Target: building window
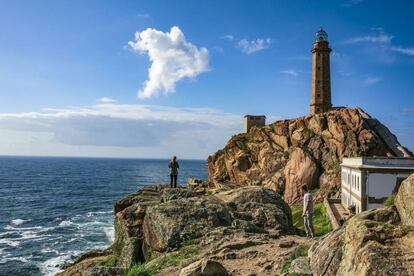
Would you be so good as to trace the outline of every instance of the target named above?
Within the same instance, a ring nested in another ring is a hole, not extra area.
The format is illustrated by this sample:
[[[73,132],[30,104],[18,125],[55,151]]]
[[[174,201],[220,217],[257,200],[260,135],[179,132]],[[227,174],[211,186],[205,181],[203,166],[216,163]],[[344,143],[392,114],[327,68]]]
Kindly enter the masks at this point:
[[[316,108],[316,111],[319,112],[320,110],[320,108]]]
[[[318,66],[317,69],[320,70],[320,66]]]
[[[317,82],[319,85],[320,81],[320,80],[318,80]]]
[[[320,98],[320,94],[317,94],[317,98]]]

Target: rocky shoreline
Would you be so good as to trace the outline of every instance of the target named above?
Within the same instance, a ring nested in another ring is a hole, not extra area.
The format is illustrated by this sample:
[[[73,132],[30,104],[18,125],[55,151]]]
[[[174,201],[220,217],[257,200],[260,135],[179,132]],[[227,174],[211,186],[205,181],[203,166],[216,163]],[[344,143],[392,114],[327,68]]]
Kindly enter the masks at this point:
[[[186,187],[170,188],[166,185],[150,185],[114,203],[115,241],[109,248],[90,252],[81,256],[72,264],[66,265],[60,275],[141,275],[178,275],[182,276],[235,275],[252,276],[271,275],[414,275],[414,175],[403,182],[395,200],[395,206],[363,212],[351,218],[340,228],[318,239],[306,239],[302,230],[294,228],[290,206],[301,199],[300,187],[305,183],[314,191],[316,200],[320,201],[328,195],[336,197],[340,195],[340,161],[343,157],[380,155],[387,156],[413,155],[404,149],[386,127],[359,109],[341,109],[290,120],[279,121],[263,127],[253,127],[248,133],[235,135],[224,148],[209,158],[207,163],[209,178],[208,182],[195,180],[190,181]]]
[[[276,192],[262,187],[244,187],[227,191],[207,190],[197,187],[172,189],[162,185],[156,185],[145,187],[115,203],[114,208],[115,216],[115,240],[111,247],[105,250],[92,252],[82,256],[59,275],[121,275],[136,264],[144,262],[148,271],[154,270],[159,275],[205,275],[203,274],[191,274],[196,270],[200,270],[203,265],[218,267],[230,275],[245,274],[249,271],[257,270],[260,275],[272,275],[282,272],[284,259],[301,246],[310,247],[311,241],[303,238],[303,232],[293,226],[290,208]],[[157,261],[174,256],[179,259],[184,255],[178,266],[168,266],[157,268]],[[112,267],[105,266],[108,260],[113,260]],[[191,264],[193,268],[184,268]],[[280,255],[275,259],[275,253]]]
[[[90,252],[79,258],[59,275],[222,275],[288,275],[294,273],[293,275],[414,275],[414,181],[414,174],[402,184],[395,202],[395,206],[367,211],[353,217],[341,228],[326,235],[317,241],[303,238],[303,232],[293,226],[290,208],[275,191],[261,187],[249,186],[226,191],[205,189],[199,185],[186,188],[172,189],[162,185],[147,186],[115,203],[114,210],[116,215],[115,224],[115,240],[111,247],[105,250]]]

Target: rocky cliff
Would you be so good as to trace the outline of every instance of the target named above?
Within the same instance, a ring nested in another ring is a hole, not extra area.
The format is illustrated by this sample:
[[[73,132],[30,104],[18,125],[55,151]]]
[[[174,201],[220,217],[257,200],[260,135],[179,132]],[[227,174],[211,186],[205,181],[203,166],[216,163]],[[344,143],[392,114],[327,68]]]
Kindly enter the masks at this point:
[[[312,189],[318,189],[315,199],[320,199],[329,193],[334,194],[339,190],[340,182],[340,163],[343,157],[370,156],[411,156],[410,152],[401,146],[394,135],[383,125],[360,109],[338,109],[325,113],[317,114],[290,120],[279,121],[263,127],[254,127],[249,132],[233,136],[224,148],[208,158],[207,165],[210,185],[214,187],[231,187],[249,185],[257,185],[269,188],[284,195],[284,199],[287,203],[291,204],[299,200],[301,196],[300,187],[305,183]]]
[[[301,234],[302,232],[293,226],[290,208],[276,192],[262,187],[244,187],[228,191],[208,192],[202,188],[198,193],[197,189],[179,188],[173,189],[160,185],[145,187],[115,203],[114,207],[115,217],[115,241],[109,249],[90,252],[82,256],[65,270],[61,275],[121,275],[135,264],[144,263],[148,274],[132,274],[136,275],[217,275],[225,274],[252,270],[263,270],[264,275],[272,275],[280,273],[285,257],[302,243],[308,242],[300,236],[278,239],[283,236]],[[274,256],[281,243],[279,258]],[[178,263],[188,267],[181,272]],[[213,274],[204,273],[204,271],[213,270]],[[249,259],[249,262],[244,262],[239,259]],[[275,246],[274,252],[268,250]],[[228,264],[225,270],[223,264]],[[268,266],[264,271],[263,265]],[[222,260],[222,264],[217,261]]]
[[[117,202],[114,207],[115,215],[115,240],[110,248],[86,253],[64,270],[60,275],[104,276],[139,275],[185,276],[240,275],[370,275],[414,275],[414,174],[402,183],[395,200],[395,206],[365,211],[351,218],[342,227],[316,240],[303,238],[301,231],[293,227],[290,209],[277,193],[272,190],[257,186],[242,187],[227,191],[183,188],[171,189],[164,186],[149,186]]]

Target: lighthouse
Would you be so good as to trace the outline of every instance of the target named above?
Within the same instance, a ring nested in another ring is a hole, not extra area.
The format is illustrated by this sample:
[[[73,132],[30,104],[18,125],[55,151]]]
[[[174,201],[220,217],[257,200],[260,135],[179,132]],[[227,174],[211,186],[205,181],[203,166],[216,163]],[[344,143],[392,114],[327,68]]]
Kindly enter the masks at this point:
[[[331,93],[330,74],[330,54],[331,50],[329,47],[328,36],[325,30],[321,27],[319,31],[315,33],[315,37],[312,50],[312,91],[310,109],[310,113],[313,114],[326,112],[332,109]]]

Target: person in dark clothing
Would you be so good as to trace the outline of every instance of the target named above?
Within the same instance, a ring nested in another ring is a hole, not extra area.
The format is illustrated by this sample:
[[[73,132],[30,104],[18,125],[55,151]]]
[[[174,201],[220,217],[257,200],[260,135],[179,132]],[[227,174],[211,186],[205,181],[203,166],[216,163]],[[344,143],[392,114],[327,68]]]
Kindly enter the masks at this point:
[[[177,161],[177,160],[176,156],[173,156],[173,157],[169,164],[170,172],[170,184],[171,188],[176,188],[177,186],[177,181],[179,165]]]

